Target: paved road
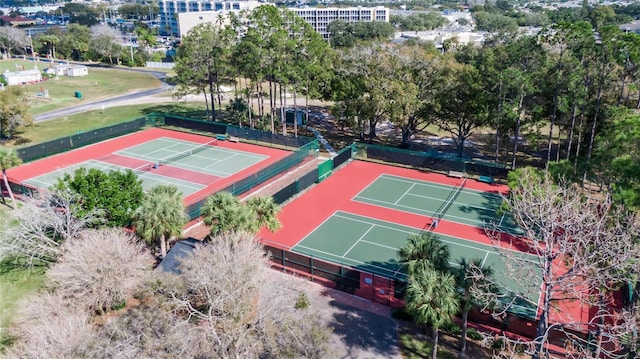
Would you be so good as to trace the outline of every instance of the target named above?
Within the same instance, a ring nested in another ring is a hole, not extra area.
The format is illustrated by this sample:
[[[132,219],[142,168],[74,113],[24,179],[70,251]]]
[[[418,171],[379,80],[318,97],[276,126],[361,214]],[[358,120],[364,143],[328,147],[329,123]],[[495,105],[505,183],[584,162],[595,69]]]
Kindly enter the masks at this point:
[[[153,89],[141,91],[125,95],[87,103],[75,106],[52,111],[44,113],[34,116],[34,122],[41,122],[65,116],[85,112],[102,108],[102,106],[111,107],[121,102],[149,96],[169,91],[174,87],[163,81],[167,73],[134,69],[118,68],[118,70],[122,70],[136,72],[142,72],[147,73],[161,80],[162,82],[160,87]]]

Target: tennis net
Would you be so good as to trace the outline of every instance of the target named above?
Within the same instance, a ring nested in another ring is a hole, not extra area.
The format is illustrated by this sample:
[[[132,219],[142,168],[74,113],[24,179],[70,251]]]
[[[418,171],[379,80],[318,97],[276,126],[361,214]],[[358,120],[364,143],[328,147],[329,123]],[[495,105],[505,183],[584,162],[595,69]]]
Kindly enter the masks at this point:
[[[139,176],[151,170],[152,165],[149,163],[147,163],[143,165],[132,169],[130,170],[133,172],[137,175]]]
[[[467,179],[463,178],[461,183],[457,187],[452,190],[447,198],[436,212],[432,217],[432,222],[424,226],[427,227],[422,230],[430,231],[434,229],[438,222],[444,215],[455,201],[457,197],[460,193],[464,187]]]
[[[217,145],[217,138],[210,141],[203,144],[201,144],[190,149],[164,158],[157,161],[158,165],[164,165],[178,161],[184,158],[207,149],[211,146]]]

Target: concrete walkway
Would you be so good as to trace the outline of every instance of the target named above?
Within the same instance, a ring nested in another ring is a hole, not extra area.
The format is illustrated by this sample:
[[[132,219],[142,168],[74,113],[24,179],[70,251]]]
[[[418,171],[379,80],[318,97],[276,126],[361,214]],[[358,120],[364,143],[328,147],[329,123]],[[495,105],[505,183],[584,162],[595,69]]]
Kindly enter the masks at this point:
[[[319,141],[320,143],[330,155],[332,157],[336,156],[338,154],[318,130],[310,126],[305,126],[306,129],[310,130]]]

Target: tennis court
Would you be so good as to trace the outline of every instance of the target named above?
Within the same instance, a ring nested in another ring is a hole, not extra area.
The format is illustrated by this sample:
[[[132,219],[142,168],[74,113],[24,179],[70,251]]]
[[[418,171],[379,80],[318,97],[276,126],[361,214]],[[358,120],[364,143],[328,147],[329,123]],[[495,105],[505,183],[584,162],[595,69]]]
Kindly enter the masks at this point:
[[[56,184],[58,179],[62,177],[65,173],[73,174],[76,169],[81,168],[91,169],[92,168],[107,172],[112,171],[119,171],[123,172],[129,169],[136,173],[142,181],[143,188],[146,190],[160,184],[168,184],[175,185],[185,197],[200,190],[207,186],[200,184],[158,174],[153,172],[153,167],[149,164],[142,167],[134,169],[96,160],[90,160],[70,166],[35,177],[26,180],[25,183],[32,186],[42,188],[49,188]]]
[[[422,232],[420,228],[415,228],[343,211],[337,211],[294,246],[291,250],[306,255],[327,260],[386,277],[406,281],[405,267],[399,262],[398,253],[399,249],[406,245],[408,236]],[[450,265],[455,268],[462,257],[468,260],[477,259],[481,260],[483,266],[491,266],[495,273],[501,273],[505,268],[500,256],[492,246],[467,240],[462,238],[436,233],[432,233],[448,246],[450,253]],[[539,301],[540,292],[539,288],[525,288],[520,283],[508,282],[508,286],[512,289],[524,293],[535,302]],[[512,312],[528,317],[535,317],[536,309],[522,301],[513,306]],[[535,257],[529,254],[518,252],[514,252],[521,263],[534,261]]]
[[[516,226],[512,217],[501,213],[500,208],[504,198],[498,194],[465,188],[466,179],[461,179],[457,187],[386,174],[382,174],[353,198],[353,200],[369,204],[427,216],[437,220],[443,219],[482,228],[495,225],[500,230],[507,233],[518,235],[523,233],[521,229]]]
[[[162,137],[115,152],[114,154],[146,161],[151,164],[166,165],[191,171],[204,173],[225,178],[235,174],[260,162],[269,157],[259,154],[246,152],[234,149],[219,147],[216,139],[201,144],[168,137]]]

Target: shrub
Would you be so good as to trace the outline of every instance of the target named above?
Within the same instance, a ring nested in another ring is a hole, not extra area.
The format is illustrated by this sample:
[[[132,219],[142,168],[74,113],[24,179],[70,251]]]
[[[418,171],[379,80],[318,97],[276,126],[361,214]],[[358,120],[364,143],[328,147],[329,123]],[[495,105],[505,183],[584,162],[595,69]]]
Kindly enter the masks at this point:
[[[484,338],[476,329],[472,328],[470,328],[469,330],[468,328],[467,334],[468,338],[472,340],[481,340]]]
[[[102,312],[120,304],[133,294],[133,290],[150,271],[153,260],[142,244],[138,243],[134,237],[120,229],[104,229],[102,230],[87,230],[77,239],[73,239],[66,242],[64,248],[64,253],[47,274],[53,288],[65,298],[84,305],[88,309],[98,312]]]
[[[310,302],[308,297],[306,293],[304,292],[299,292],[299,294],[296,300],[294,307],[296,309],[306,309],[310,306]]]

